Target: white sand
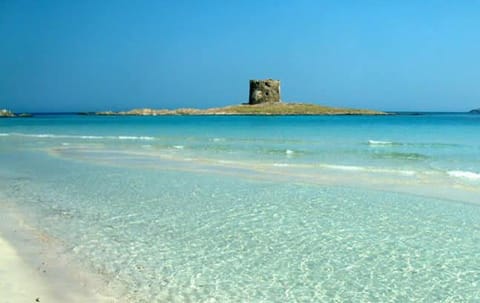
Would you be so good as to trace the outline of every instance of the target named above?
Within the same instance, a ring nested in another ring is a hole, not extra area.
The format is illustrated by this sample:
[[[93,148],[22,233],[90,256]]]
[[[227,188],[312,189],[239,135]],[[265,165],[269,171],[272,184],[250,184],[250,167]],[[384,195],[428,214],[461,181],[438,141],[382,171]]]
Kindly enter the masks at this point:
[[[98,294],[96,290],[88,287],[88,283],[85,283],[85,277],[79,276],[75,277],[67,276],[68,269],[64,268],[64,272],[59,272],[63,269],[53,266],[49,266],[44,263],[36,268],[25,262],[12,245],[4,239],[0,237],[0,303],[39,302],[55,303],[66,302],[76,303],[87,302],[118,302],[117,300]],[[53,274],[47,274],[48,270],[52,270]]]
[[[36,300],[42,302],[54,302],[56,301],[46,282],[36,270],[28,266],[19,256],[13,247],[7,242],[4,239],[0,238],[0,302],[4,303],[31,302],[36,302]]]
[[[86,272],[63,255],[62,251],[56,248],[55,240],[36,232],[18,216],[13,215],[12,209],[0,202],[0,212],[1,216],[0,225],[0,303],[44,302],[49,303],[95,303],[100,302],[119,303],[119,300],[107,295],[106,282],[102,277]]]

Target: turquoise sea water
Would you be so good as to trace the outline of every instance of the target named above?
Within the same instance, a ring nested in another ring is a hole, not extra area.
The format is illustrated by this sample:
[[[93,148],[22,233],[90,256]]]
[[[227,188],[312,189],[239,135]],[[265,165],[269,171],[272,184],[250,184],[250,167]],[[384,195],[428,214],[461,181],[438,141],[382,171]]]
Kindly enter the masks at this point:
[[[477,302],[480,297],[480,116],[459,114],[427,115],[418,116],[258,117],[127,117],[41,116],[30,119],[0,119],[0,192],[4,198],[0,203],[18,209],[36,229],[63,242],[65,253],[78,260],[89,270],[102,274],[120,298],[135,302]]]

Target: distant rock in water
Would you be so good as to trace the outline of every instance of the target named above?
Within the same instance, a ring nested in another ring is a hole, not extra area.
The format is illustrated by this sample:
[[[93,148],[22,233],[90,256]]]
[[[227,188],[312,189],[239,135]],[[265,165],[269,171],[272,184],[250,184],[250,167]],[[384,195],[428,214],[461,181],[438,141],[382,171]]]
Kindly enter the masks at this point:
[[[12,118],[16,117],[20,118],[31,117],[34,115],[27,113],[15,114],[9,110],[3,109],[1,110],[0,111],[0,118]]]
[[[0,110],[0,117],[15,117],[15,113],[14,115],[11,111],[5,109],[1,109],[3,110]]]
[[[470,113],[475,114],[480,114],[480,108],[476,109],[474,109],[470,111]]]

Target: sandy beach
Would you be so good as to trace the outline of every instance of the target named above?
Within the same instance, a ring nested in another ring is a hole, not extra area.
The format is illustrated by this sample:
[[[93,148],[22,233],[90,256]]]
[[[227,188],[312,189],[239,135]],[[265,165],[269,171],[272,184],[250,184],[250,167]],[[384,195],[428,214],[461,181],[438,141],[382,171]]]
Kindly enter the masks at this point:
[[[3,218],[0,224],[0,303],[37,302],[59,303],[64,302],[96,302],[103,303],[119,301],[111,297],[98,294],[104,287],[105,283],[100,277],[83,271],[62,256],[58,248],[44,235],[38,233],[32,229],[7,207],[2,207]]]
[[[2,302],[37,302],[41,301],[50,302],[55,302],[54,297],[45,281],[37,271],[27,265],[19,256],[14,248],[7,242],[4,239],[0,238],[0,291],[1,295],[0,300]]]

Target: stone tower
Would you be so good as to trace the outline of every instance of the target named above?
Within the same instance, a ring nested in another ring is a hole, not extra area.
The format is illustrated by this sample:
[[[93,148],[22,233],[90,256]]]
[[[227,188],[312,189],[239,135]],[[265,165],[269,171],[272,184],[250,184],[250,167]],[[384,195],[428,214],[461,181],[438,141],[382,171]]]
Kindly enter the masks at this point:
[[[267,80],[250,80],[249,103],[251,105],[263,103],[269,103],[280,102],[280,80],[265,79]]]

